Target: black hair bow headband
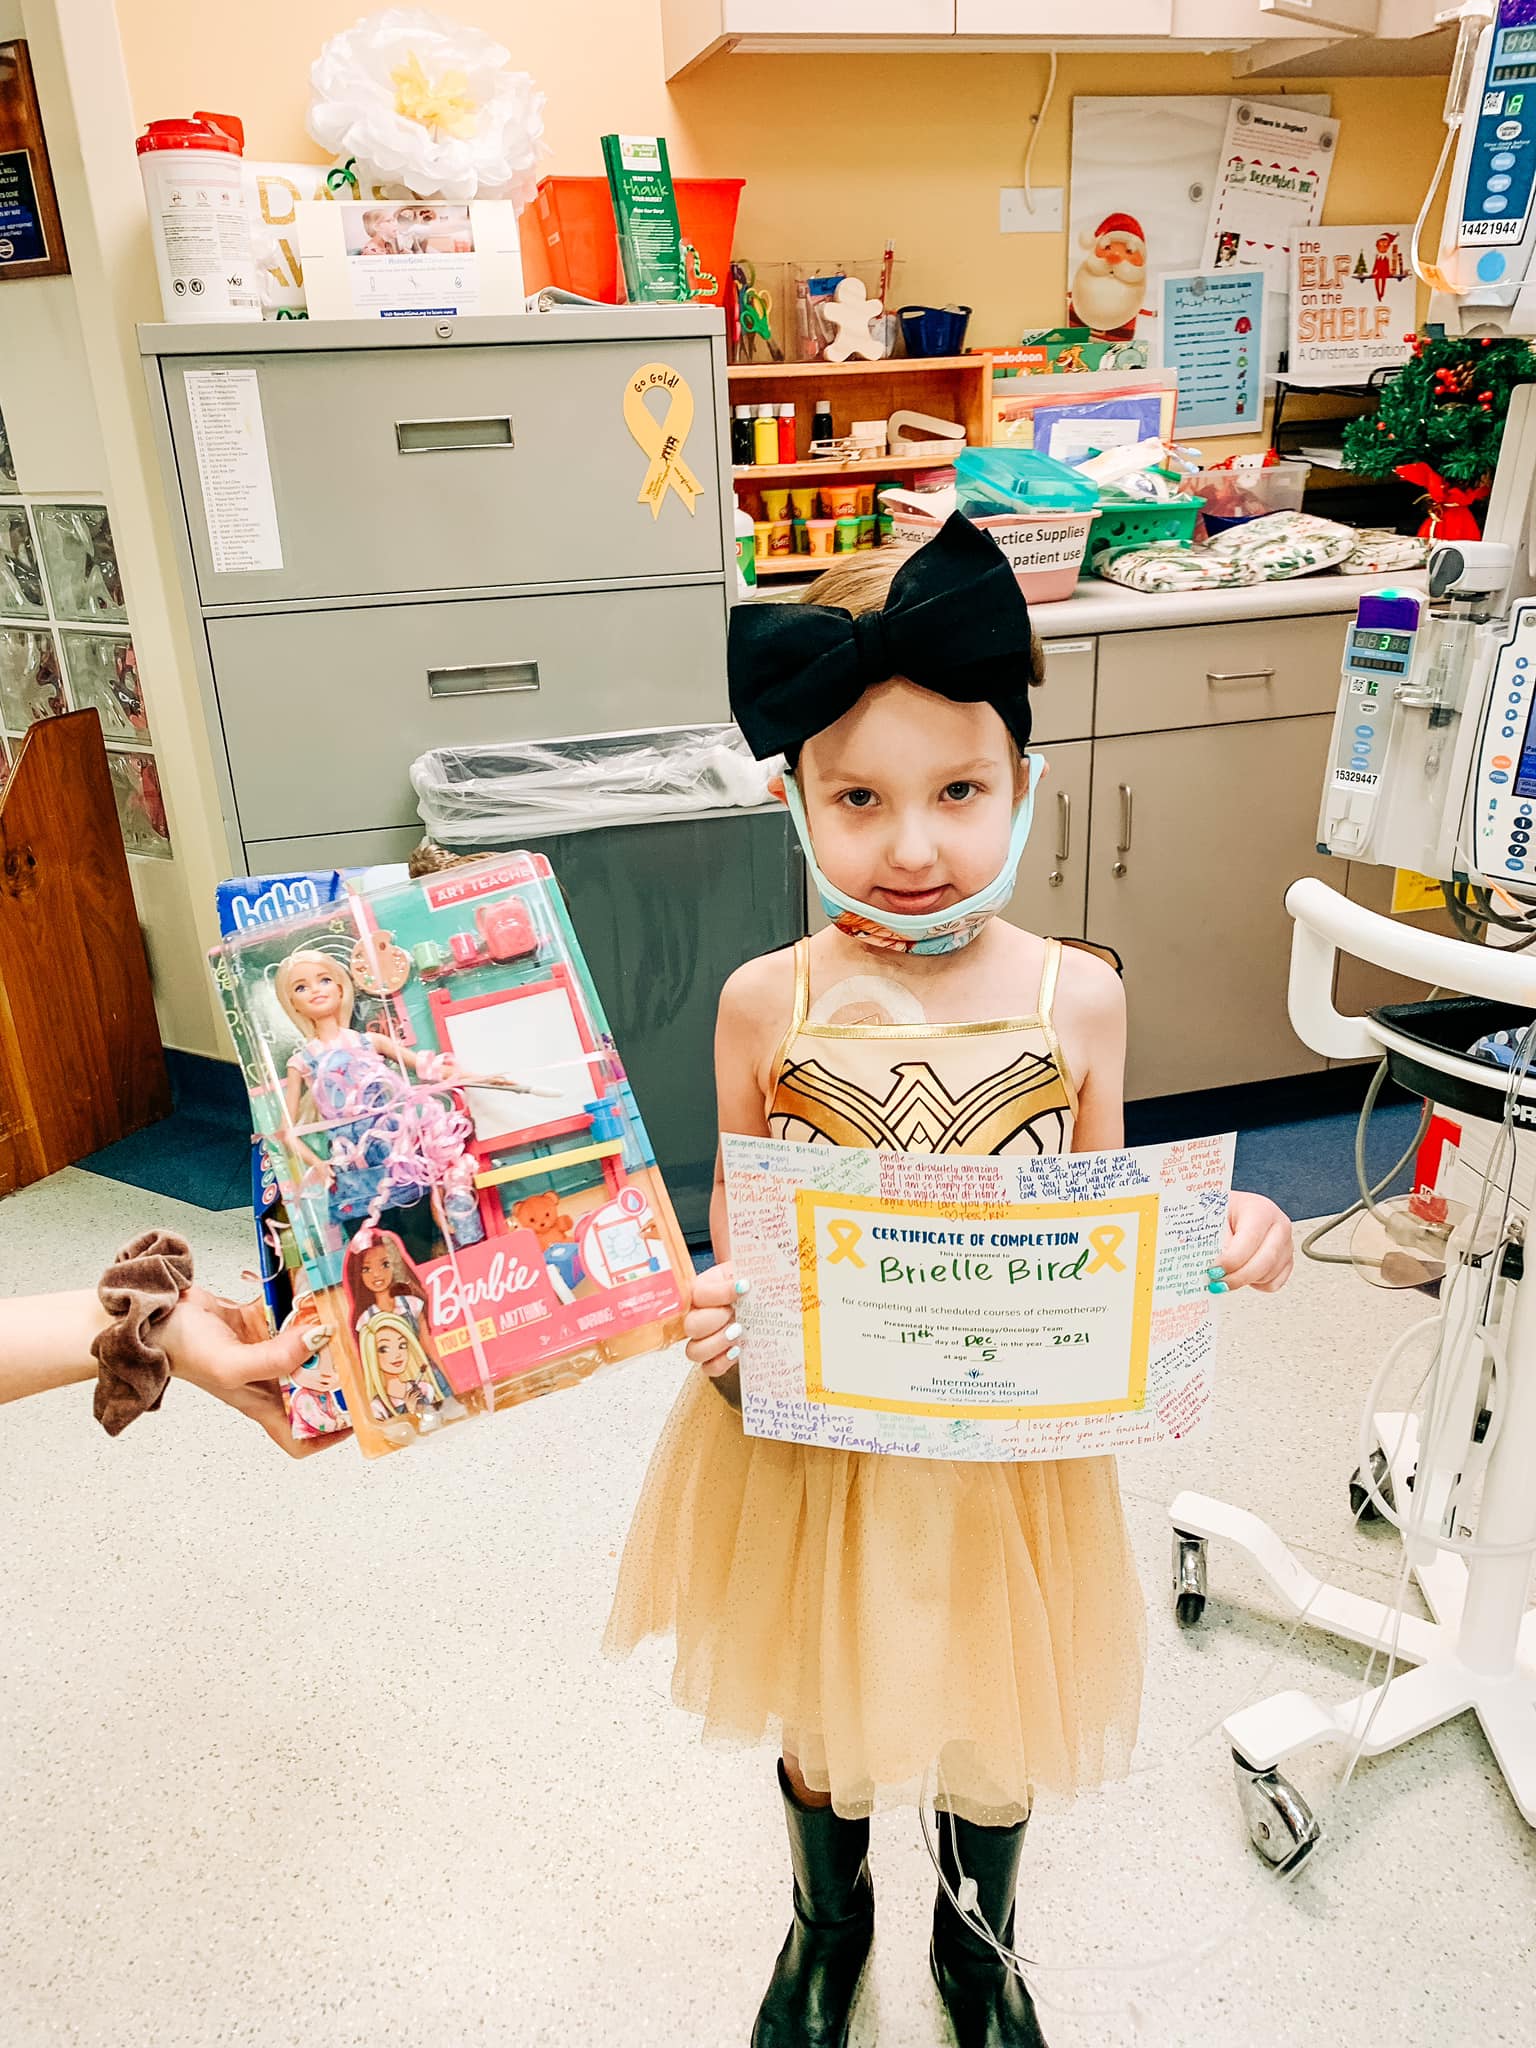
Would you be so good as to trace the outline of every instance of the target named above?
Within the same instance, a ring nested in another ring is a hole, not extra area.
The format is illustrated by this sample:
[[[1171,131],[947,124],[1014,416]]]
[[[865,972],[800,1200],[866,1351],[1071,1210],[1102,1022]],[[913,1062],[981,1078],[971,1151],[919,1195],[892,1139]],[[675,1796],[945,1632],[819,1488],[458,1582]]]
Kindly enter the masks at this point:
[[[884,610],[855,616],[837,607],[771,602],[738,604],[731,612],[728,667],[731,711],[757,759],[783,752],[793,760],[803,743],[850,711],[867,688],[898,676],[957,702],[987,702],[996,709],[1021,751],[1027,749],[1031,727],[1032,640],[1027,602],[1004,555],[989,535],[957,513],[896,572]]]

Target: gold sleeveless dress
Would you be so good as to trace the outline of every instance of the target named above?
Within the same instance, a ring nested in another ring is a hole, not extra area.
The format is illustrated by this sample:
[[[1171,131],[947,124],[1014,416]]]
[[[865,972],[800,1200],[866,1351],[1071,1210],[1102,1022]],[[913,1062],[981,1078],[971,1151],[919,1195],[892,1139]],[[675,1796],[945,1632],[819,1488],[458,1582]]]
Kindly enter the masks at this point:
[[[655,1633],[676,1636],[675,1700],[703,1717],[705,1740],[755,1742],[773,1734],[844,1816],[918,1800],[931,1765],[939,1764],[945,1805],[982,1826],[1019,1821],[1039,1794],[1065,1796],[1125,1772],[1135,1740],[1142,1680],[1145,1611],[1125,1531],[1113,1459],[987,1464],[853,1453],[745,1437],[739,1412],[693,1367],[654,1453],[626,1546],[605,1647],[620,1655]],[[816,1021],[806,941],[797,948],[794,1011],[777,1060],[766,1116],[776,1138],[929,1152],[1032,1154],[1070,1150],[1077,1097],[1050,1019],[1060,948],[1051,940],[1034,1015],[979,1023]]]

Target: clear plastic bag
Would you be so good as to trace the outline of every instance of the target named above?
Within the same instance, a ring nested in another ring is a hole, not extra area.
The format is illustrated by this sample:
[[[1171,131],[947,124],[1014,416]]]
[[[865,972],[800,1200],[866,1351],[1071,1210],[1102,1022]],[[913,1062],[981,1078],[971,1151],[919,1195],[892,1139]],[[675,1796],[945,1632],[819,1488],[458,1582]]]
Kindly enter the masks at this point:
[[[764,805],[773,764],[755,762],[735,726],[720,724],[431,750],[416,761],[410,771],[424,825],[431,839],[448,849],[503,846],[531,837]]]

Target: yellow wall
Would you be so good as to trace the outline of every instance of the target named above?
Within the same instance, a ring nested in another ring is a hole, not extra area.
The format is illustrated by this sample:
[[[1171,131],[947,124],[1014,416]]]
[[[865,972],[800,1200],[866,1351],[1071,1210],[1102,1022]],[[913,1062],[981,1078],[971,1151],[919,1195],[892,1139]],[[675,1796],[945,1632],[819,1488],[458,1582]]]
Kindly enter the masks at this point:
[[[999,343],[1063,316],[1065,238],[998,234],[997,188],[1019,183],[1030,123],[1046,82],[1046,57],[985,55],[717,57],[669,90],[663,79],[658,0],[566,0],[565,7],[513,7],[495,0],[447,0],[442,10],[495,33],[545,88],[552,170],[600,172],[599,135],[619,129],[666,133],[676,174],[745,176],[738,249],[763,261],[877,256],[889,233],[897,238],[902,296],[914,302],[972,304],[972,343]],[[317,157],[305,133],[309,64],[325,37],[358,18],[360,0],[266,0],[255,8],[208,8],[203,0],[117,0],[134,106],[141,120],[208,106],[242,116],[250,153],[273,159]],[[1440,143],[1443,79],[1303,81],[1293,89],[1328,92],[1343,123],[1325,218],[1339,222],[1414,217]],[[1229,93],[1235,88],[1226,56],[1066,56],[1032,171],[1037,184],[1066,184],[1072,96],[1082,94]],[[1282,96],[1258,80],[1255,96]]]
[[[444,8],[497,34],[547,90],[552,171],[598,173],[600,134],[616,130],[665,132],[678,175],[740,175],[747,180],[736,247],[759,261],[865,259],[896,237],[902,299],[973,305],[972,343],[998,343],[1063,316],[1065,238],[998,234],[997,188],[1017,183],[1048,66],[1043,56],[718,57],[669,91],[663,79],[658,0],[570,0],[554,8],[444,0]],[[206,108],[242,116],[251,154],[272,160],[316,158],[305,132],[309,66],[324,38],[357,19],[364,0],[261,0],[260,6],[207,5],[207,0],[114,0],[86,0],[18,0],[50,102],[72,95],[80,114],[79,158],[59,181],[94,308],[86,333],[113,515],[119,538],[178,856],[154,877],[165,900],[145,909],[167,1042],[228,1056],[197,948],[212,936],[212,890],[224,853],[161,491],[132,344],[133,321],[156,317],[156,294],[129,135],[149,119]],[[1309,80],[1344,121],[1326,218],[1337,222],[1412,218],[1440,144],[1441,80]],[[1033,167],[1038,184],[1065,184],[1074,94],[1230,93],[1235,85],[1225,56],[1065,57]],[[1223,455],[1258,444],[1228,439]]]

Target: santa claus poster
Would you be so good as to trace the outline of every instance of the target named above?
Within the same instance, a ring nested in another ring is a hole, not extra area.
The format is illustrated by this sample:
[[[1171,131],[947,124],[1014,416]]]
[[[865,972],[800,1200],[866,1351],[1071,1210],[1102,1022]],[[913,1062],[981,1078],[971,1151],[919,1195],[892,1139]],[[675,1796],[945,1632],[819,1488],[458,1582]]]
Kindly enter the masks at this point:
[[[1405,338],[1416,328],[1416,285],[1407,258],[1413,228],[1402,224],[1315,228],[1298,236],[1291,254],[1288,376],[1291,382],[1307,384],[1365,384],[1375,368],[1399,366],[1410,358],[1410,344]]]
[[[1156,349],[1161,277],[1206,270],[1207,229],[1233,100],[1227,94],[1074,98],[1067,289],[1075,323],[1102,339],[1134,331],[1137,340]],[[1284,277],[1268,282],[1267,303],[1270,321],[1266,368],[1274,368],[1274,355],[1284,336],[1283,320],[1276,331],[1273,315],[1286,290]],[[1284,113],[1326,118],[1331,103],[1325,94],[1286,96]]]

